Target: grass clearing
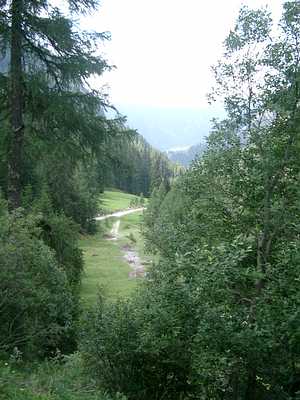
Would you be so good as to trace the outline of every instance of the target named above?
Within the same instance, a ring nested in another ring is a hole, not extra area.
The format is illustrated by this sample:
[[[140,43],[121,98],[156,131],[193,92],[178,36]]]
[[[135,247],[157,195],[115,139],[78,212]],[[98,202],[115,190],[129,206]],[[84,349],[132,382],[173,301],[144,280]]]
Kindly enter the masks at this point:
[[[95,304],[99,288],[104,291],[104,295],[108,298],[113,299],[120,297],[129,297],[137,284],[135,280],[129,278],[130,267],[123,258],[123,254],[118,241],[107,240],[104,236],[103,229],[95,235],[89,235],[82,238],[80,242],[80,246],[84,255],[85,269],[82,281],[82,288],[81,292],[83,303],[90,305]],[[109,232],[110,227],[114,219],[113,218],[102,222],[105,232]]]
[[[143,252],[143,243],[142,236],[140,232],[142,220],[142,212],[137,212],[132,214],[127,215],[121,218],[120,231],[120,243],[123,245],[128,244],[133,247],[137,250]]]
[[[134,249],[138,254],[142,263],[146,265],[151,263],[150,257],[145,254],[144,249],[144,242],[140,231],[142,220],[142,212],[137,212],[120,218],[120,225],[119,229],[118,240],[107,240],[106,236],[110,231],[113,224],[117,219],[111,218],[102,221],[98,221],[99,232],[95,235],[88,235],[81,238],[80,243],[80,247],[83,251],[85,267],[82,283],[82,287],[81,294],[83,303],[87,305],[95,304],[99,289],[103,292],[106,297],[112,300],[122,297],[129,297],[138,284],[138,279],[130,278],[129,273],[133,270],[124,259],[124,252],[122,248],[126,245]],[[137,196],[117,191],[105,191],[101,198],[102,206],[104,206],[106,212],[112,212],[129,208],[130,203],[139,196]]]
[[[126,209],[130,207],[130,205],[134,200],[138,200],[139,196],[122,192],[120,191],[106,191],[102,194],[100,198],[100,206],[104,211],[108,213]]]
[[[125,216],[121,218],[120,231],[120,237],[119,241],[121,246],[129,245],[132,248],[137,252],[141,260],[142,264],[147,265],[151,264],[153,257],[146,253],[144,245],[144,239],[141,233],[141,227],[143,220],[143,212],[138,212]]]

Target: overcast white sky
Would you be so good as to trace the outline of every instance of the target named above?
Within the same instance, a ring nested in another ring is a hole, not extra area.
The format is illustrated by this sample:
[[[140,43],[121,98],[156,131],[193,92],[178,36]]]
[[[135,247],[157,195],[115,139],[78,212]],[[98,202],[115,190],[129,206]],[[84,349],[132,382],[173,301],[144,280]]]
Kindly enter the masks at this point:
[[[210,68],[222,54],[222,43],[230,30],[233,26],[241,4],[246,4],[252,7],[268,5],[277,19],[280,14],[282,0],[125,0],[102,0],[98,13],[85,19],[84,24],[85,28],[103,31],[111,31],[112,40],[106,44],[103,50],[109,61],[118,67],[115,71],[105,74],[104,81],[109,85],[111,101],[115,104],[136,105],[162,107],[205,107],[206,101],[206,95],[213,83]]]

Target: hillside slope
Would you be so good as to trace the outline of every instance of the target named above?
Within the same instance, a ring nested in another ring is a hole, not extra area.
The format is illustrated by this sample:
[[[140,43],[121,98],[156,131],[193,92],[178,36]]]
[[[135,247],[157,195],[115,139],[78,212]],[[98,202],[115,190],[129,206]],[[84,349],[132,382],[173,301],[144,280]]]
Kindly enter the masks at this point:
[[[172,162],[177,163],[185,167],[188,167],[197,156],[202,154],[204,151],[206,147],[206,145],[201,143],[202,144],[198,144],[188,147],[189,148],[177,149],[171,149],[166,152],[166,153],[168,157]]]

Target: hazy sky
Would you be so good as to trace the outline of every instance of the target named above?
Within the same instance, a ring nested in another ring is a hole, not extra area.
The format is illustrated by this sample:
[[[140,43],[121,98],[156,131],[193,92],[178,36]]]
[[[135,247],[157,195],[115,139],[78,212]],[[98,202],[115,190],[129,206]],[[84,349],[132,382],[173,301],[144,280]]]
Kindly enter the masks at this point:
[[[106,74],[101,82],[109,84],[111,101],[115,104],[137,105],[157,107],[186,107],[201,108],[206,106],[206,95],[213,83],[210,67],[222,54],[222,43],[230,30],[233,26],[241,4],[246,4],[252,7],[268,5],[277,19],[280,14],[282,0],[202,0],[102,0],[98,13],[84,19],[84,27],[91,29],[103,31],[110,31],[112,39],[104,46],[103,51],[109,61],[117,66],[116,70]]]

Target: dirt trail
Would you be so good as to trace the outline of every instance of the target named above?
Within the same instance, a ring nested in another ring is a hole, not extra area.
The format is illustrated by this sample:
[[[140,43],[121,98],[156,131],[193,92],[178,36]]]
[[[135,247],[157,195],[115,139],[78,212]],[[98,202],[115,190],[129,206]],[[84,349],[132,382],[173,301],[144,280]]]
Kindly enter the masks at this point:
[[[138,254],[134,249],[130,248],[131,247],[127,245],[123,247],[124,257],[125,261],[129,264],[132,269],[133,270],[129,273],[129,277],[131,278],[144,277],[146,273],[145,270],[145,266],[143,265],[141,260]]]
[[[110,232],[110,234],[107,238],[107,240],[114,240],[114,241],[118,239],[119,230],[120,224],[120,220],[115,221]]]
[[[132,248],[128,245],[125,245],[122,249],[124,254],[123,256],[124,260],[128,263],[132,270],[129,273],[129,278],[136,278],[145,276],[145,267],[142,262],[136,250]],[[106,240],[117,241],[119,237],[120,219],[118,219],[113,225],[109,235],[108,235]],[[122,212],[121,216],[125,215],[142,210],[143,209],[136,209],[134,210],[129,210]],[[115,217],[117,213],[115,213],[107,217],[106,215],[104,219],[114,216]],[[119,216],[121,212],[119,212],[118,215]]]
[[[145,207],[139,207],[141,208],[132,209],[121,211],[115,212],[111,214],[100,216],[95,217],[95,220],[101,221],[102,220],[109,219],[107,218],[115,217],[119,218],[126,215],[137,212],[145,210]]]

